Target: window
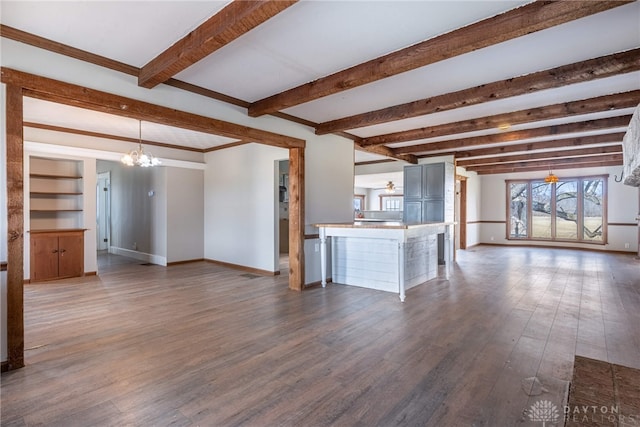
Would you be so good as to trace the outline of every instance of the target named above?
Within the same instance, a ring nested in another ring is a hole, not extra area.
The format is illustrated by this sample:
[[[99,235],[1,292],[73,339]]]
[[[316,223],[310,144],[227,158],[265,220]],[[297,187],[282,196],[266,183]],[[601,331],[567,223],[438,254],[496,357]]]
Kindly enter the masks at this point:
[[[515,183],[508,186],[510,193],[507,200],[510,200],[510,210],[509,214],[510,222],[510,229],[509,238],[524,238],[528,237],[528,199],[528,185],[525,183]]]
[[[567,178],[553,184],[548,184],[542,181],[507,181],[508,214],[507,229],[507,239],[567,241],[606,243],[606,176]]]
[[[380,210],[385,211],[403,211],[403,195],[380,195]]]
[[[361,211],[365,210],[365,195],[362,195],[356,194],[353,201],[354,205],[354,211]]]
[[[531,237],[535,239],[548,239],[552,237],[552,230],[551,194],[552,186],[543,182],[534,182],[530,184],[531,188],[531,203],[532,207],[531,224]]]

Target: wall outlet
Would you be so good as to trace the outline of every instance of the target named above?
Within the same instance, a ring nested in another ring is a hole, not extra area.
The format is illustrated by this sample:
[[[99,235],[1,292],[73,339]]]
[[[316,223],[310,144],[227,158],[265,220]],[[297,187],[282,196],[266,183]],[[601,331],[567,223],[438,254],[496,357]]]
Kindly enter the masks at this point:
[[[132,246],[133,251],[134,250],[137,250],[138,249],[137,244],[137,242],[134,242]]]
[[[494,237],[492,235],[490,238],[491,241],[494,241]]]
[[[629,249],[630,247],[630,243],[625,243],[624,247],[626,248],[624,249]]]
[[[315,252],[319,252],[319,243],[315,243],[314,248]]]

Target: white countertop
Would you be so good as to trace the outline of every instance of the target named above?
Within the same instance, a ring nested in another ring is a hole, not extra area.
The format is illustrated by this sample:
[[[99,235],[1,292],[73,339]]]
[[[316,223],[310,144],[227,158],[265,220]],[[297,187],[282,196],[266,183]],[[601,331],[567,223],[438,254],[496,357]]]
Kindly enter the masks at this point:
[[[315,227],[338,228],[367,228],[390,229],[404,229],[435,226],[450,225],[456,224],[453,222],[441,222],[419,223],[406,223],[399,221],[356,221],[349,223],[324,223],[314,224]]]

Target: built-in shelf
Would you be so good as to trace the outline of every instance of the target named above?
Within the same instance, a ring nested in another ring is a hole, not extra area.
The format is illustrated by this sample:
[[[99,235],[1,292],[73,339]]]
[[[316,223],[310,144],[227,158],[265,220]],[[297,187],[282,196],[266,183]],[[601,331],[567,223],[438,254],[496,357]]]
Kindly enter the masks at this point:
[[[84,193],[78,192],[30,192],[30,195],[35,196],[49,196],[68,195],[81,195]]]
[[[84,226],[83,204],[84,206],[83,186],[83,162],[69,159],[34,157],[30,157],[29,184],[29,196],[30,228],[35,230],[42,229],[72,229]]]
[[[31,209],[30,212],[81,212],[84,210],[80,209]]]
[[[38,174],[30,174],[30,178],[49,179],[82,179],[82,176],[72,175],[58,175]]]

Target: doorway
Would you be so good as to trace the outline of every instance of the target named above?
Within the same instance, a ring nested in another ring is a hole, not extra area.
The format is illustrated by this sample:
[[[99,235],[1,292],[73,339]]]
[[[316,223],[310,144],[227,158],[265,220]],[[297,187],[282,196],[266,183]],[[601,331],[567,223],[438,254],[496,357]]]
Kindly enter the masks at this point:
[[[279,271],[288,270],[289,238],[289,160],[281,160],[276,162],[278,174],[277,187],[278,187],[277,196],[278,215],[277,216],[276,237],[277,245],[276,256],[278,260],[278,264]]]
[[[110,184],[110,171],[98,173],[97,180],[96,203],[97,251],[104,251],[108,250],[111,242],[111,216],[110,195],[111,191]]]
[[[455,249],[466,249],[467,245],[466,231],[467,227],[467,211],[466,207],[467,203],[467,178],[464,176],[456,175],[455,202],[455,219],[456,223],[455,228]]]

